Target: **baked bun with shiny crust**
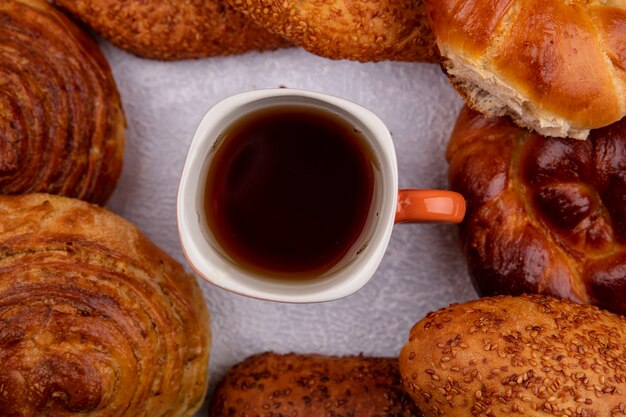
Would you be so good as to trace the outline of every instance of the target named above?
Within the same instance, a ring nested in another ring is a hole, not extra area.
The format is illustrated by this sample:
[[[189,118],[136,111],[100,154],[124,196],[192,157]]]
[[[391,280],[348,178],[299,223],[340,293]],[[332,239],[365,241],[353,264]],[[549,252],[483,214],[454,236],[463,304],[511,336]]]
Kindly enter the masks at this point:
[[[94,41],[61,13],[43,0],[2,0],[0,7],[0,194],[14,194],[44,192],[70,196],[101,204],[105,203],[114,189],[121,171],[123,161],[125,120],[120,98],[108,64]]]
[[[53,1],[117,46],[141,57],[162,60],[176,60],[231,55],[256,50],[262,51],[275,49],[290,45],[284,39],[267,31],[231,8],[225,0],[55,0]]]
[[[467,201],[467,215],[460,227],[460,235],[471,275],[478,291],[483,296],[500,294],[545,293],[599,306],[617,313],[626,314],[626,118],[608,127],[592,131],[587,141],[543,137],[516,126],[507,118],[487,118],[465,107],[460,115],[448,146],[449,178],[451,189],[464,195]]]
[[[593,307],[551,297],[533,296],[488,298],[446,308],[429,314],[412,328],[409,338],[400,355],[400,369],[405,387],[426,417],[524,417],[619,417],[626,414],[626,318]]]
[[[249,357],[232,368],[220,382],[212,398],[209,417],[292,417],[346,416],[363,417],[421,417],[419,410],[404,391],[401,384],[397,358],[379,358],[360,356],[335,357],[316,354],[278,354],[267,352]]]
[[[379,0],[375,1],[363,0],[288,0],[284,1],[266,0],[228,0],[233,7],[264,27],[312,53],[331,59],[346,59],[360,61],[381,61],[385,60],[406,61],[439,62],[440,58],[432,32],[428,25],[423,0]]]
[[[590,130],[606,126],[619,120],[626,115],[626,3],[622,0],[425,0],[428,17],[444,62],[443,66],[452,82],[471,107],[489,116],[510,115],[517,124],[548,136],[586,138]]]
[[[159,249],[129,223],[104,209],[78,200],[42,194],[19,196],[0,196],[0,413],[3,417],[49,416],[60,417],[176,417],[191,416],[202,403],[206,389],[210,339],[209,316],[197,283],[180,265]]]

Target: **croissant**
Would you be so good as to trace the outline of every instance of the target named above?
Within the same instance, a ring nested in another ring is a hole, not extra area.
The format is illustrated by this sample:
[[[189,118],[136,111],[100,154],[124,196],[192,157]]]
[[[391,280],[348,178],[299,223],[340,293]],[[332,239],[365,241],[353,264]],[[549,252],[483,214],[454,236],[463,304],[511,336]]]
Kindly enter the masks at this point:
[[[518,125],[529,128],[546,136],[586,138],[590,129],[604,127],[619,120],[626,115],[626,2],[619,0],[598,1],[527,0],[425,0],[429,21],[444,61],[443,65],[451,81],[471,107],[491,117],[510,115]]]
[[[104,209],[78,200],[43,194],[0,197],[0,415],[14,417],[52,416],[57,417],[85,416],[96,417],[170,417],[191,416],[201,403],[206,389],[210,339],[209,316],[196,281],[177,263],[153,244],[129,223]]]
[[[124,147],[125,119],[119,95],[109,67],[95,42],[84,32],[44,0],[1,0],[0,8],[0,194],[13,194],[43,192],[65,195],[103,204],[113,191],[121,171]]]
[[[468,208],[466,218],[460,226],[460,234],[472,278],[479,293],[484,296],[501,294],[544,293],[595,305],[617,313],[626,314],[626,118],[608,127],[592,131],[587,141],[581,141],[542,137],[515,126],[506,118],[487,118],[465,107],[461,112],[448,146],[449,178],[451,188],[465,196]]]

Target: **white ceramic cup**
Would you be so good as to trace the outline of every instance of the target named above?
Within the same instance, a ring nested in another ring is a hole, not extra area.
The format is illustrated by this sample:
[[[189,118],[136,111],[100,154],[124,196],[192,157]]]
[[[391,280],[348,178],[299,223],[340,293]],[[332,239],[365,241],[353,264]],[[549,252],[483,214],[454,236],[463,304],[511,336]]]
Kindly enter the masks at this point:
[[[243,295],[266,300],[297,303],[320,302],[338,299],[354,293],[366,284],[379,266],[388,244],[394,223],[408,221],[437,221],[460,222],[466,212],[463,197],[453,192],[432,190],[406,190],[399,193],[396,155],[390,132],[378,116],[361,106],[343,99],[320,93],[290,89],[269,89],[241,93],[222,100],[207,112],[197,129],[190,146],[179,186],[177,202],[177,216],[180,239],[189,264],[202,278],[222,288]],[[321,277],[303,280],[273,279],[259,276],[238,266],[220,249],[207,225],[204,213],[204,195],[208,168],[225,129],[244,114],[263,108],[286,104],[309,105],[324,109],[346,120],[362,132],[377,159],[373,198],[365,228],[352,248],[340,263]]]

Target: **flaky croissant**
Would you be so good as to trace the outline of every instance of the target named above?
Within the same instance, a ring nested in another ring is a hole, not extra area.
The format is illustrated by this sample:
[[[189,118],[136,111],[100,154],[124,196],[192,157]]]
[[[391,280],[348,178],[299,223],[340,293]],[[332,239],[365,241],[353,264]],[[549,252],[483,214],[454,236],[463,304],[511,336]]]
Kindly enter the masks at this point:
[[[75,197],[97,203],[103,204],[113,191],[121,171],[123,157],[125,120],[119,95],[108,64],[93,40],[60,12],[43,0],[2,0],[0,4],[0,194],[18,194],[32,192],[45,192]]]
[[[174,417],[191,416],[201,403],[206,389],[210,339],[209,316],[196,281],[180,265],[159,249],[129,223],[104,209],[78,200],[42,194],[19,196],[0,196],[0,415],[4,417],[68,417],[75,416],[106,417]]]
[[[515,295],[538,292],[592,304],[617,313],[626,314],[626,118],[608,127],[592,131],[587,141],[541,137],[516,126],[506,118],[487,118],[465,107],[461,112],[448,147],[450,188],[463,194],[467,200],[467,215],[460,227],[460,233],[470,272],[480,294],[485,296],[503,294]]]

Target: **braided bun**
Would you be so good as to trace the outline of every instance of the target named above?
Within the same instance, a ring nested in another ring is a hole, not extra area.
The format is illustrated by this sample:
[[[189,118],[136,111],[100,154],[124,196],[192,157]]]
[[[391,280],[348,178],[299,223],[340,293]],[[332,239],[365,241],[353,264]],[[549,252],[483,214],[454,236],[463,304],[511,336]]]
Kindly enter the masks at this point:
[[[626,315],[626,119],[605,128],[593,131],[587,141],[580,141],[542,137],[515,126],[506,118],[487,118],[465,107],[458,120],[446,154],[450,164],[449,176],[451,188],[465,196],[468,204],[466,220],[460,225],[460,232],[470,271],[476,287],[481,295],[509,294],[514,295],[530,292],[547,293],[595,305]]]

